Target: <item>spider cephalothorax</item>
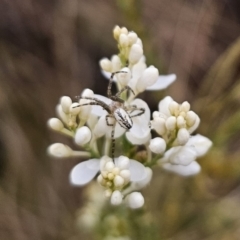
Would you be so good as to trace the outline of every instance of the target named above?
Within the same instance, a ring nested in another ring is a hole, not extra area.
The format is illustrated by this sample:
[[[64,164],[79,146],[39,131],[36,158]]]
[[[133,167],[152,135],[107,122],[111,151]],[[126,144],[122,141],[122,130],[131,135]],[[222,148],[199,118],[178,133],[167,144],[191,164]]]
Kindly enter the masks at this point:
[[[83,99],[92,100],[91,102],[74,106],[78,107],[90,105],[99,105],[109,113],[106,116],[106,123],[108,126],[112,126],[111,138],[112,140],[112,157],[114,160],[115,140],[114,135],[116,122],[123,128],[127,130],[128,131],[132,128],[133,124],[132,118],[144,114],[145,110],[144,108],[139,108],[135,105],[125,105],[125,101],[121,98],[120,99],[121,94],[125,91],[130,91],[134,94],[133,90],[128,86],[126,86],[116,93],[116,95],[112,95],[112,85],[113,79],[115,74],[122,73],[126,73],[123,71],[117,71],[119,72],[112,73],[109,82],[107,93],[108,99],[109,97],[112,101],[109,105],[97,98],[87,97],[79,97],[79,99]],[[110,117],[113,121],[109,121]]]

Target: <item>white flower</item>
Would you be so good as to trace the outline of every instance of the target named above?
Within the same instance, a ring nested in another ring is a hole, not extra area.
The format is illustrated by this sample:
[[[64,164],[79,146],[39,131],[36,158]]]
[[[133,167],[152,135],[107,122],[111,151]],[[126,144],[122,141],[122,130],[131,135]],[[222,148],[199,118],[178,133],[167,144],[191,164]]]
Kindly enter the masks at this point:
[[[201,168],[197,162],[196,161],[197,158],[203,156],[209,149],[212,145],[212,142],[207,138],[203,136],[198,134],[198,135],[191,137],[185,146],[179,146],[170,148],[159,161],[159,164],[165,169],[173,172],[183,176],[188,176],[197,174],[200,170]]]
[[[111,158],[105,156],[100,159],[91,159],[80,163],[75,166],[72,170],[70,174],[70,182],[74,185],[79,185],[81,186],[86,184],[91,181],[102,168],[103,166],[106,162],[107,161],[111,162]],[[130,172],[130,181],[133,182],[137,182],[143,180],[146,176],[145,167],[139,162],[135,160],[130,159],[128,168]],[[114,164],[118,169],[122,168],[123,163],[126,159],[123,158],[125,157],[118,157],[120,158],[115,158],[115,162]]]
[[[48,153],[53,156],[56,157],[60,158],[67,157],[71,156],[73,151],[72,150],[71,148],[66,145],[65,145],[61,143],[55,143],[51,145],[48,148]]]

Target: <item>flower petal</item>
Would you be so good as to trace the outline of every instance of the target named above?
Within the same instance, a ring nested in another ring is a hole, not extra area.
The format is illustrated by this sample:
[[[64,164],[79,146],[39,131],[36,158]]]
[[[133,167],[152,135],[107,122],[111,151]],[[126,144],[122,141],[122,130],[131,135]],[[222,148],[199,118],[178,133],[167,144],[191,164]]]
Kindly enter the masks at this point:
[[[193,126],[188,129],[188,130],[190,134],[194,132],[196,130],[200,123],[200,119],[198,115],[195,117],[197,117],[195,122]]]
[[[148,134],[144,136],[144,135],[140,137],[136,137],[136,135],[131,133],[132,132],[127,132],[126,135],[127,138],[129,142],[130,142],[134,145],[141,145],[147,143],[149,140],[150,142],[151,136],[150,130]]]
[[[143,188],[149,184],[152,178],[152,173],[153,175],[152,169],[148,167],[145,167],[145,178],[144,178],[141,180],[133,183],[133,187],[135,190],[139,190]]]
[[[130,159],[129,169],[131,174],[130,179],[130,181],[135,182],[143,180],[147,176],[147,172],[145,170],[145,166],[139,162],[135,160]]]
[[[212,145],[212,141],[206,137],[199,134],[196,135],[191,137],[190,138],[187,143],[186,146],[191,146],[194,151],[196,151],[197,157],[200,157],[206,154],[206,153]]]
[[[156,82],[156,83],[149,87],[148,86],[146,90],[161,90],[165,89],[176,80],[176,75],[174,74],[170,74],[168,75],[161,75],[159,76],[157,81]]]
[[[99,170],[100,166],[100,162],[99,159],[91,159],[86,161],[85,161],[78,164],[71,170],[70,176],[70,180],[71,184],[75,185],[79,185],[81,186],[86,184],[92,180],[95,176]]]
[[[160,114],[161,113],[162,113],[168,117],[172,116],[171,115],[169,109],[169,104],[174,100],[169,96],[166,97],[162,100],[160,101],[158,106]]]
[[[108,80],[110,80],[111,75],[112,73],[101,70],[102,75]],[[117,76],[114,76],[113,81],[116,82],[117,82],[116,77]]]
[[[181,165],[174,165],[170,163],[165,163],[161,166],[166,170],[175,173],[182,176],[186,177],[198,174],[200,172],[201,168],[199,164],[195,161],[194,161],[189,164],[190,165],[185,166]]]
[[[92,109],[91,113],[98,116],[106,115],[107,113],[107,111],[102,108],[104,107],[96,105],[92,105]],[[94,97],[100,100],[101,101],[102,101],[108,105],[111,104],[112,100],[108,98],[101,95],[95,94]]]

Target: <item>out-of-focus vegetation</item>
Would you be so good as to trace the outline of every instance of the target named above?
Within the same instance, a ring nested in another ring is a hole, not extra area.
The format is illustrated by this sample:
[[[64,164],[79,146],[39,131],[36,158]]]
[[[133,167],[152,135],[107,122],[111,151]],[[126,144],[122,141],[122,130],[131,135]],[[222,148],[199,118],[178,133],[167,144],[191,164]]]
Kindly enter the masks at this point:
[[[96,1],[60,0],[50,1],[14,0],[10,1],[0,0],[0,230],[0,240],[53,239],[86,239],[85,233],[76,226],[76,212],[84,203],[82,196],[82,189],[70,186],[68,179],[69,170],[81,159],[71,159],[61,160],[49,158],[46,154],[46,147],[53,142],[66,142],[65,138],[49,131],[46,126],[47,119],[55,115],[55,107],[61,95],[78,96],[84,88],[88,87],[101,94],[106,94],[107,83],[101,75],[98,64],[99,59],[105,56],[109,57],[117,50],[111,33],[115,24],[122,25],[137,32],[143,40],[145,53],[150,64],[155,64],[163,73],[177,73],[178,80],[165,92],[179,102],[188,100],[201,118],[201,124],[198,131],[213,140],[214,145],[210,152],[199,161],[203,171],[197,176],[187,179],[163,172],[156,168],[152,183],[144,193],[147,201],[145,209],[151,212],[144,219],[139,216],[133,226],[137,228],[141,222],[149,235],[142,230],[131,234],[137,239],[150,239],[151,232],[156,239],[192,240],[239,239],[240,232],[240,80],[240,4],[238,0],[217,1],[151,0]],[[155,92],[154,95],[147,93],[143,96],[154,110],[163,94]],[[129,219],[133,217],[130,212]]]

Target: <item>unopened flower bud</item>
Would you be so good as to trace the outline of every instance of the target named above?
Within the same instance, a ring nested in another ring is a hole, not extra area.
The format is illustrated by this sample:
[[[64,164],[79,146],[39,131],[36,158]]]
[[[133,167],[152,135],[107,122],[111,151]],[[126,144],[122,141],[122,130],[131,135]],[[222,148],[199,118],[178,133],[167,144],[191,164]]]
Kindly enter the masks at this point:
[[[166,128],[165,123],[166,123],[165,119],[164,119],[160,117],[155,117],[154,120],[151,121],[151,124],[152,126],[159,135],[164,135],[166,132]]]
[[[100,66],[102,69],[103,70],[107,72],[111,72],[112,70],[112,63],[109,59],[105,58],[104,58],[100,60]]]
[[[126,68],[122,68],[120,73],[116,74],[117,81],[123,86],[126,86],[129,82],[131,78],[131,72],[129,68],[125,67]]]
[[[107,189],[106,191],[105,189],[105,195],[107,198],[111,197],[112,193],[112,190],[111,189]]]
[[[138,91],[141,92],[143,91],[148,87],[154,84],[157,80],[159,76],[159,74],[158,69],[153,66],[151,66],[144,70],[144,71],[138,82]]]
[[[121,33],[126,34],[127,36],[128,32],[128,31],[126,27],[122,27],[121,29]]]
[[[177,136],[177,140],[179,145],[184,145],[188,142],[190,135],[187,129],[185,128],[181,128],[178,132]]]
[[[119,174],[124,180],[124,184],[125,183],[129,182],[130,178],[130,171],[126,169],[125,170],[121,170]]]
[[[84,126],[80,128],[79,128],[76,133],[75,136],[74,141],[75,139],[75,143],[81,146],[82,146],[89,142],[91,138],[91,132],[89,128],[85,126]]]
[[[169,105],[169,110],[172,115],[176,115],[175,114],[179,109],[179,104],[177,102],[173,101],[171,101]]]
[[[142,41],[139,37],[136,42],[136,44],[137,44],[143,48],[143,46]]]
[[[190,109],[190,104],[186,101],[182,103],[180,107],[180,111],[188,112]]]
[[[111,161],[110,161],[106,163],[105,168],[107,171],[111,171],[115,166],[113,162]]]
[[[120,205],[122,202],[123,197],[120,191],[119,190],[115,190],[112,194],[111,196],[111,200],[110,200],[112,205]]]
[[[127,35],[123,33],[121,33],[119,37],[119,42],[122,47],[127,47],[129,43]]]
[[[154,111],[152,115],[153,119],[159,117],[160,117],[160,113],[158,111]]]
[[[94,97],[94,93],[91,89],[85,88],[87,89],[84,89],[81,95],[83,97]]]
[[[62,109],[65,114],[68,114],[70,109],[70,107],[72,103],[72,102],[71,98],[67,96],[63,96],[62,98],[61,96],[60,102]]]
[[[194,125],[196,121],[197,117],[196,113],[192,111],[188,111],[186,117],[186,121],[188,126],[190,127]]]
[[[60,158],[67,157],[71,156],[72,154],[72,149],[66,145],[65,145],[61,143],[57,143],[50,145],[48,148],[48,153],[53,156],[56,157]]]
[[[52,118],[48,120],[48,123],[47,123],[50,128],[56,131],[61,131],[64,127],[63,123],[57,118]]]
[[[133,209],[141,208],[144,204],[144,198],[140,192],[133,192],[129,194],[127,198],[127,202],[129,207]]]
[[[115,28],[113,30],[113,35],[116,40],[118,40],[119,36],[121,33],[121,28],[119,26],[115,26]]]
[[[143,55],[143,51],[142,47],[138,44],[133,44],[131,48],[129,53],[129,57],[128,58],[130,63],[133,64],[137,63]]]
[[[128,158],[124,156],[120,156],[118,159],[118,167],[121,169],[128,169],[129,167],[129,158]]]
[[[182,116],[178,116],[177,119],[177,127],[180,128],[185,128],[186,127],[186,123],[184,118]]]
[[[176,127],[176,117],[172,116],[170,117],[166,120],[166,128],[171,131],[175,129]]]
[[[114,181],[114,185],[117,187],[122,187],[124,185],[124,181],[123,177],[119,176],[118,174],[116,177],[115,175]]]
[[[120,70],[122,65],[121,62],[120,58],[116,55],[113,55],[111,59],[112,65],[112,72],[116,72]]]
[[[129,32],[128,35],[129,44],[132,45],[135,43],[136,43],[136,42],[138,38],[137,34],[134,32]]]
[[[157,137],[155,138],[150,140],[150,144],[149,147],[151,151],[157,154],[161,154],[165,152],[164,151],[166,150],[166,144],[165,140],[159,137]]]
[[[80,103],[75,103],[77,102],[73,103],[70,107],[70,112],[71,114],[76,116],[77,115],[78,115],[81,109],[80,108],[79,106],[78,108],[79,104]]]

